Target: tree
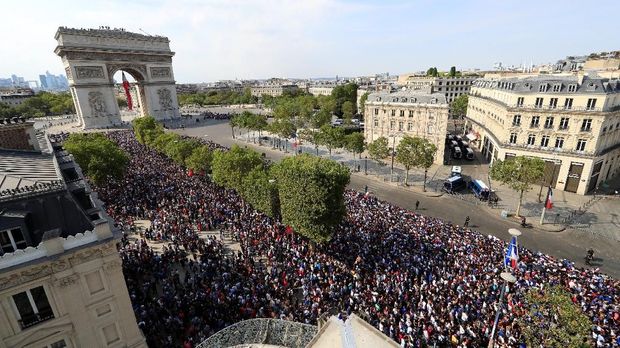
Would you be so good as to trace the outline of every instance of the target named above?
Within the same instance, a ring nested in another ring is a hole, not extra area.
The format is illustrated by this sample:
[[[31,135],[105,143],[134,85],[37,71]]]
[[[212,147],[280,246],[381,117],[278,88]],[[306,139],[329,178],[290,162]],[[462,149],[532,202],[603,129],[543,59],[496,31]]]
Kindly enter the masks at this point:
[[[318,138],[319,144],[327,147],[329,152],[330,158],[332,154],[332,149],[337,148],[344,146],[344,140],[345,134],[343,129],[339,127],[333,127],[330,125],[324,125],[320,128]]]
[[[129,156],[116,144],[100,133],[75,133],[70,135],[63,145],[64,149],[73,155],[76,162],[87,176],[96,184],[100,185],[111,179],[121,179],[129,162]]]
[[[128,107],[128,103],[126,99],[124,98],[117,97],[116,99],[118,104],[119,108],[123,108]]]
[[[396,150],[396,160],[404,166],[406,170],[405,185],[408,185],[408,175],[411,167],[417,167],[424,168],[425,172],[423,186],[423,190],[426,191],[425,186],[428,168],[433,164],[435,154],[437,150],[436,146],[426,139],[417,137],[413,137],[405,135],[401,140]]]
[[[211,168],[213,181],[219,185],[237,190],[238,192],[242,192],[242,180],[250,171],[257,167],[262,167],[264,164],[262,156],[257,152],[246,148],[242,148],[237,145],[233,145],[229,151],[218,150],[214,152]]]
[[[230,117],[229,122],[229,124],[231,128],[232,138],[235,139],[235,133],[234,128],[240,126],[238,125],[239,121],[236,114],[235,116]]]
[[[368,155],[374,160],[378,162],[383,165],[383,159],[390,155],[390,151],[387,137],[379,137],[374,141],[368,144],[367,147],[368,151]]]
[[[355,155],[356,153],[360,156],[364,149],[364,134],[357,132],[355,132],[345,136],[344,144],[346,149]]]
[[[187,158],[185,162],[186,167],[196,172],[200,172],[209,173],[211,164],[213,157],[213,153],[210,148],[206,145],[195,147],[192,152]]]
[[[456,68],[457,67],[453,66],[450,68],[449,75],[451,77],[456,77],[456,72],[457,74]]]
[[[355,108],[354,104],[350,101],[345,101],[342,106],[342,113],[346,124],[350,124],[354,114]]]
[[[289,119],[275,119],[272,123],[268,125],[267,129],[272,133],[277,135],[280,138],[288,139],[294,136],[297,130],[295,124]]]
[[[317,129],[323,126],[324,125],[329,125],[331,121],[332,116],[331,111],[321,108],[314,116],[311,123],[310,124],[313,128]]]
[[[451,108],[451,112],[453,116],[458,116],[462,117],[466,115],[468,103],[468,96],[467,94],[463,94],[454,99],[450,106]]]
[[[367,92],[363,94],[360,100],[360,108],[359,113],[363,115],[365,115],[365,104],[368,98],[369,94],[369,92]]]
[[[161,153],[166,154],[167,149],[168,145],[181,140],[181,136],[175,133],[167,132],[162,132],[152,141],[147,145],[153,148],[157,151]]]
[[[261,167],[256,167],[249,172],[242,180],[242,196],[253,208],[262,212],[271,217],[276,218],[280,216],[280,206],[277,182],[270,177],[269,171],[264,169]]]
[[[164,152],[170,158],[175,162],[180,165],[186,165],[186,159],[192,154],[193,150],[201,146],[200,143],[194,140],[183,139],[179,137],[178,139],[170,142],[166,144]]]
[[[528,320],[523,320],[520,326],[523,330],[523,334],[528,347],[558,347],[581,348],[590,347],[589,336],[591,321],[571,299],[570,294],[557,284],[541,290],[537,288],[531,288],[526,294],[526,301],[529,308]]]
[[[523,194],[531,189],[531,185],[541,179],[544,173],[545,163],[542,159],[519,156],[504,161],[498,160],[493,163],[489,174],[492,179],[500,181],[519,193],[519,200],[516,212],[516,216],[520,216],[520,209],[522,204]]]
[[[350,174],[347,168],[334,161],[314,156],[303,154],[303,155],[286,158],[274,166],[272,171],[278,185],[281,213],[283,223],[290,225],[296,232],[316,242],[320,243],[330,240],[333,233],[344,217],[346,210],[344,202],[344,191],[350,179]]]
[[[298,137],[302,140],[310,143],[314,145],[316,152],[317,157],[319,155],[318,148],[320,141],[320,134],[318,130],[310,129],[303,129],[298,132]]]
[[[355,108],[357,100],[357,90],[358,86],[354,83],[348,83],[348,84],[336,86],[332,91],[331,97],[333,98],[335,102],[333,111],[335,115],[342,116],[343,114],[342,106],[346,101],[350,101],[353,106],[353,110],[352,114],[355,114]]]
[[[137,140],[141,143],[145,145],[149,145],[160,135],[164,133],[163,128],[153,117],[149,116],[135,118],[132,122],[133,129]]]

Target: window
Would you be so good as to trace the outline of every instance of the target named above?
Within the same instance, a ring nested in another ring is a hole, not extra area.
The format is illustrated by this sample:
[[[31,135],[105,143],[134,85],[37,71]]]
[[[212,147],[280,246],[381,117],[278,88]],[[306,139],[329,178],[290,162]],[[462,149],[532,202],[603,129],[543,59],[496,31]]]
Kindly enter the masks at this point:
[[[535,105],[536,108],[542,108],[543,104],[544,98],[536,98]]]
[[[55,318],[43,286],[41,286],[16,294],[12,296],[13,300],[18,312],[18,320],[22,329],[30,327],[44,321]]]
[[[399,112],[399,116],[402,117],[404,117],[405,113],[405,111],[404,110],[400,110]]]
[[[539,92],[546,92],[547,90],[548,85],[546,84],[541,84],[539,87]]]
[[[408,115],[409,118],[412,118],[414,114],[413,110],[409,110]]]
[[[395,125],[395,121],[390,121],[390,129],[394,129]]]
[[[577,85],[573,84],[572,84],[568,86],[568,91],[571,92],[576,92],[577,89]]]
[[[407,131],[412,131],[413,129],[413,124],[412,122],[408,122],[407,127]]]
[[[528,136],[527,145],[534,145],[536,140],[536,138],[534,134],[529,134]]]
[[[591,99],[588,99],[586,109],[589,110],[594,110],[595,108],[597,99],[593,98],[589,98]]]
[[[395,116],[395,114],[396,110],[391,110],[391,116]]]
[[[513,126],[519,126],[521,122],[521,115],[514,115],[513,118]]]
[[[403,131],[404,126],[404,122],[400,121],[398,123],[398,129],[399,131]]]
[[[46,345],[43,347],[41,348],[65,348],[67,347],[66,340],[65,342],[64,338],[53,343]]]
[[[558,98],[551,98],[550,101],[549,108],[554,109],[557,107]]]
[[[537,128],[539,126],[540,116],[532,116],[531,122],[530,125],[531,128]]]
[[[566,98],[565,101],[564,105],[564,109],[572,109],[573,99],[574,98]]]
[[[0,231],[0,246],[3,253],[11,253],[19,249],[26,249],[27,245],[26,241],[20,228],[15,228],[10,230]]]
[[[559,92],[561,89],[562,85],[560,84],[555,84],[553,87],[553,92]],[[555,99],[557,99],[556,97]]]
[[[374,127],[378,127],[379,125],[378,119],[374,119],[373,121],[373,125]]]
[[[542,135],[540,146],[543,147],[548,147],[548,145],[550,137],[546,135],[544,135],[543,137]]]
[[[511,133],[510,136],[509,143],[512,144],[516,144],[517,140],[517,134],[515,133]]]
[[[582,122],[581,131],[586,131],[586,132],[591,130],[592,119],[584,119]]]
[[[559,124],[559,129],[568,129],[569,122],[569,118],[562,117]]]
[[[587,142],[585,139],[578,139],[576,147],[576,151],[585,151],[585,149]]]
[[[562,137],[557,137],[555,143],[555,148],[559,148],[558,149],[563,147],[564,142],[564,138]]]
[[[517,107],[522,107],[524,103],[524,97],[518,97],[517,102]]]
[[[377,115],[378,115],[379,111],[379,109],[377,108],[374,109],[374,114]]]
[[[545,121],[544,128],[549,129],[553,128],[553,124],[554,118],[552,117],[546,117]]]

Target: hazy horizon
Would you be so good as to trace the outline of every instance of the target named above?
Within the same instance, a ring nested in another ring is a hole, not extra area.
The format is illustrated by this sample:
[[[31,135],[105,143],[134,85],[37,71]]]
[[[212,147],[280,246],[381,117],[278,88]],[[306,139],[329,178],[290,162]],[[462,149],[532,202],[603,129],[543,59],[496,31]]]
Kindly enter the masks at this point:
[[[425,70],[432,65],[444,71],[455,65],[459,70],[478,69],[491,69],[497,61],[505,66],[534,63],[551,63],[568,55],[578,55],[618,49],[614,30],[604,30],[620,10],[620,2],[598,1],[596,6],[579,7],[576,3],[553,1],[480,1],[460,2],[438,1],[355,1],[343,0],[287,1],[160,0],[110,1],[85,4],[76,0],[48,2],[40,1],[6,3],[0,28],[4,34],[4,44],[0,49],[0,77],[9,77],[12,73],[32,81],[47,70],[54,74],[64,74],[61,59],[52,52],[57,44],[53,37],[59,26],[82,28],[121,27],[133,32],[167,36],[174,52],[173,65],[177,83],[215,82],[219,80],[283,78],[333,78],[337,76],[362,76],[388,72],[392,75]]]

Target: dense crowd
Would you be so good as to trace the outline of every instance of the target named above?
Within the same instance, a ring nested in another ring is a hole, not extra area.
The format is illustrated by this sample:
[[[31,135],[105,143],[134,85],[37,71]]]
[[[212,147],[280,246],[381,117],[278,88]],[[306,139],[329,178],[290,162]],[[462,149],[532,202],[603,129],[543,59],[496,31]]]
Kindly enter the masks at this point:
[[[315,324],[319,318],[334,311],[355,312],[404,347],[435,346],[480,347],[487,346],[502,284],[501,277],[506,243],[496,238],[399,208],[371,196],[351,191],[346,192],[347,215],[331,242],[324,245],[313,245],[279,222],[253,210],[234,191],[223,189],[201,176],[189,177],[184,169],[163,156],[137,142],[131,132],[122,131],[108,134],[133,157],[124,180],[96,188],[121,229],[128,230],[136,219],[148,219],[153,223],[138,241],[122,240],[123,269],[138,322],[151,347],[193,346],[219,330],[241,320],[259,317],[277,318]],[[590,344],[602,347],[618,346],[620,342],[619,282],[592,269],[577,269],[570,262],[520,248],[520,259],[515,274],[517,282],[510,286],[497,331],[497,346],[522,346],[523,328],[531,319],[524,304],[526,290],[558,284],[570,291],[573,300],[592,320]],[[240,243],[241,251],[230,253],[217,238],[199,238],[197,231],[222,230]],[[157,254],[145,240],[163,243],[163,252]]]
[[[193,114],[198,114],[198,116],[203,118],[205,120],[209,119],[220,120],[226,120],[231,118],[231,117],[235,115],[231,113],[221,113],[209,111],[203,111],[197,110],[185,109],[181,111],[184,112],[189,112]]]

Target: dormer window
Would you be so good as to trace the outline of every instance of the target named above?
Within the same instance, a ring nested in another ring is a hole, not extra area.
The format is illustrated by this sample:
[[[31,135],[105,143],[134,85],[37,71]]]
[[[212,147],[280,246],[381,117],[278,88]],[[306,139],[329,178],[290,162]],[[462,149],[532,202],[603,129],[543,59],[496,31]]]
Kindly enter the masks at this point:
[[[401,102],[402,101],[403,102],[407,102],[407,98],[402,98]]]
[[[381,97],[377,97],[377,101],[381,101]]]
[[[539,92],[546,92],[548,87],[548,85],[546,84],[541,84],[539,87]]]
[[[415,98],[411,98],[411,102],[414,103],[416,103],[417,99]]]
[[[569,85],[568,86],[568,92],[576,92],[577,90],[577,85],[575,84],[571,84]]]
[[[553,92],[560,92],[562,85],[563,84],[555,84],[553,87]]]
[[[2,254],[7,253],[11,253],[19,249],[24,249],[27,247],[27,243],[22,232],[20,228],[15,228],[8,230],[0,231],[0,246]]]

